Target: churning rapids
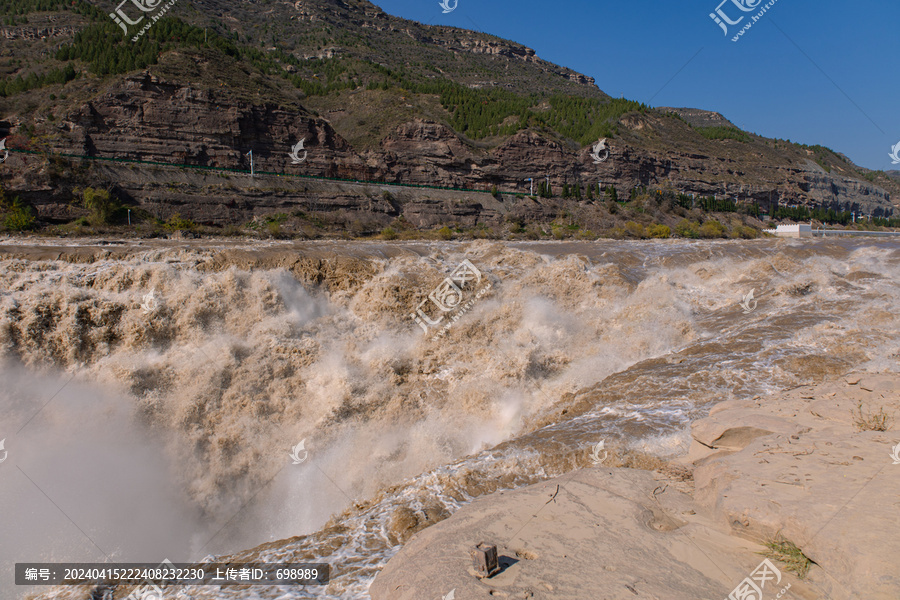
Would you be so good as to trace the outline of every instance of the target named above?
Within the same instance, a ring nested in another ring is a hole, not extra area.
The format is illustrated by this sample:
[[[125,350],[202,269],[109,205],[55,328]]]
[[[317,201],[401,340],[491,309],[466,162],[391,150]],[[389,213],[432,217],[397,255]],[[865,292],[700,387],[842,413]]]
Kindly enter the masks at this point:
[[[858,369],[887,370],[900,351],[899,243],[890,241],[776,240],[721,242],[688,241],[557,243],[408,243],[193,241],[118,242],[0,239],[0,434],[9,457],[0,465],[0,596],[85,599],[85,588],[15,588],[14,562],[191,562],[213,557],[276,562],[328,562],[333,570],[328,588],[184,588],[192,598],[367,598],[368,585],[386,561],[417,531],[448,516],[474,497],[535,482],[590,465],[590,447],[603,439],[615,464],[649,463],[687,450],[690,422],[721,400],[759,396]],[[458,316],[444,336],[426,335],[409,314],[466,259],[480,272],[483,295],[465,286]],[[302,440],[301,465],[289,455]],[[755,299],[741,308],[742,299],[753,289]]]

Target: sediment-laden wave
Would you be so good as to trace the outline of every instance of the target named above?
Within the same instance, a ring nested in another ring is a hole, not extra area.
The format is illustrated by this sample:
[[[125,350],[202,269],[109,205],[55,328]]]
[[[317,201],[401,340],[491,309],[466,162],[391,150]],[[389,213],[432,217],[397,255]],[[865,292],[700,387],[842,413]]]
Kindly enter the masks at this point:
[[[62,248],[46,243],[0,245],[0,347],[6,385],[0,393],[1,427],[13,460],[0,465],[0,478],[12,483],[0,495],[1,509],[20,523],[6,532],[22,542],[0,558],[77,561],[194,561],[210,555],[277,561],[332,563],[333,581],[327,588],[183,589],[195,598],[365,598],[370,579],[405,540],[475,496],[534,482],[589,464],[589,445],[605,439],[614,461],[676,454],[688,443],[687,424],[714,402],[809,383],[856,368],[883,369],[900,350],[896,286],[900,272],[900,247],[891,242],[767,241],[744,242],[654,242],[407,244],[321,243],[204,246],[203,242],[99,247],[86,242]],[[452,276],[465,259],[478,273],[477,289]],[[418,309],[440,323],[424,332],[410,315]],[[71,531],[62,537],[39,525],[60,519]],[[308,454],[299,465],[288,454],[302,440]],[[84,597],[69,588],[43,597]],[[52,503],[32,500],[37,486]]]

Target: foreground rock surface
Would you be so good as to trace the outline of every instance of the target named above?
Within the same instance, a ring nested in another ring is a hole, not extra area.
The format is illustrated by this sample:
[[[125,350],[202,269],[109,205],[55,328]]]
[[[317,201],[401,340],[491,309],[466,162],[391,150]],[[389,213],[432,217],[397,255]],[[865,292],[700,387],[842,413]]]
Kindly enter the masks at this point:
[[[695,488],[663,473],[600,466],[576,471],[540,484],[479,499],[442,522],[417,534],[377,577],[370,589],[372,600],[505,598],[678,599],[724,599],[760,565],[767,540],[789,540],[814,562],[802,580],[778,560],[771,561],[781,571],[781,579],[766,581],[762,598],[897,599],[900,595],[900,575],[895,563],[900,550],[900,467],[890,456],[900,437],[893,428],[885,432],[865,430],[856,421],[874,422],[875,415],[900,412],[900,377],[892,374],[877,375],[861,374],[813,387],[798,388],[776,396],[720,404],[693,426],[694,444],[689,455],[675,461],[693,470]],[[489,579],[476,579],[470,551],[479,542],[497,544],[502,571]]]
[[[900,598],[900,568],[896,565],[900,549],[900,466],[891,459],[892,447],[900,442],[900,435],[893,426],[887,432],[864,430],[854,422],[862,418],[873,425],[879,414],[900,415],[900,379],[894,375],[853,375],[828,384],[791,390],[775,401],[763,398],[747,402],[726,402],[714,408],[708,421],[715,420],[726,439],[761,415],[772,421],[767,433],[746,442],[737,453],[716,454],[717,442],[710,448],[697,444],[694,453],[714,453],[695,463],[696,500],[708,508],[738,533],[766,540],[779,534],[797,545],[818,567],[811,571],[811,579],[821,583],[830,598]]]

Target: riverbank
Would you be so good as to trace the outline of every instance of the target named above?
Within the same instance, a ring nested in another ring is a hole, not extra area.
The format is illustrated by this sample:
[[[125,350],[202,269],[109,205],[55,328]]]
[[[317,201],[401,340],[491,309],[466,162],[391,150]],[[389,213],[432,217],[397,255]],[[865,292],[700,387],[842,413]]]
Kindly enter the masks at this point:
[[[776,598],[789,586],[790,598],[895,599],[900,596],[900,583],[895,562],[900,548],[896,517],[900,486],[900,467],[890,456],[900,437],[890,418],[881,432],[881,415],[900,415],[900,374],[853,374],[816,386],[805,386],[769,396],[723,402],[693,425],[691,453],[655,471],[620,468],[624,458],[613,452],[601,464],[514,491],[497,493],[470,503],[448,519],[417,534],[386,566],[370,588],[372,600],[444,598],[454,589],[456,598],[658,598],[677,599],[724,598],[755,572],[767,554],[778,572],[763,581],[763,598]],[[476,579],[468,551],[480,542],[497,544],[502,571],[489,579]],[[778,543],[779,554],[765,544]]]

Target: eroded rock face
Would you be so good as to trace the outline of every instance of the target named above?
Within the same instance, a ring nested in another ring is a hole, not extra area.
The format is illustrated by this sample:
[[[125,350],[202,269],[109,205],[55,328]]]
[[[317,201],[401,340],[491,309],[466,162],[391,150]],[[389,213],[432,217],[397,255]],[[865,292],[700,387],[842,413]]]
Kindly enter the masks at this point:
[[[402,125],[381,143],[384,154],[373,157],[386,178],[391,181],[410,183],[456,187],[467,187],[467,183],[471,184],[466,175],[480,160],[480,156],[464,143],[446,126],[429,121],[418,120]]]
[[[533,49],[506,42],[496,41],[489,41],[475,39],[471,40],[461,40],[461,47],[465,50],[477,54],[487,54],[518,59],[527,62],[537,62],[537,57]],[[589,79],[593,85],[593,78],[584,78],[585,80]]]
[[[532,130],[520,131],[493,148],[466,140],[441,123],[420,119],[401,124],[381,142],[380,149],[358,152],[326,120],[299,108],[235,100],[224,91],[203,89],[166,82],[148,74],[123,80],[73,112],[60,126],[59,150],[66,153],[114,159],[248,171],[252,150],[254,171],[282,176],[321,177],[486,191],[496,185],[504,194],[530,193],[530,181],[548,179],[557,196],[565,183],[613,185],[623,196],[636,186],[659,186],[699,195],[738,195],[766,206],[774,202],[799,203],[812,199],[825,204],[890,209],[890,195],[880,188],[834,173],[826,173],[817,165],[779,164],[774,157],[743,160],[740,147],[714,155],[687,148],[642,148],[643,137],[665,125],[657,115],[626,115],[622,120],[623,134],[610,141],[610,159],[598,164],[591,159],[589,146],[581,148]],[[369,210],[370,199],[358,199],[334,189],[313,189],[296,181],[259,184],[241,174],[222,189],[201,171],[187,171],[175,181],[192,185],[160,192],[160,174],[149,174],[148,167],[112,161],[103,164],[112,185],[119,185],[136,204],[150,210],[163,203],[187,217],[214,223],[252,216],[260,210],[286,208],[314,197],[324,211],[348,210],[375,218],[385,210]],[[414,201],[429,207],[408,206],[409,216],[425,222],[485,222],[495,217],[479,214],[471,218],[470,206],[484,201],[438,202],[420,194]],[[36,168],[27,186],[7,185],[14,191],[26,191],[43,216],[61,214],[53,205],[70,203],[71,195],[60,191],[67,184]],[[303,163],[294,163],[289,154],[298,141],[304,140]],[[406,213],[408,208],[396,205],[387,212]],[[128,177],[130,169],[144,173],[144,177]],[[761,183],[744,186],[742,178]]]
[[[303,110],[295,111],[272,105],[257,105],[227,99],[223,93],[162,82],[149,75],[125,80],[122,86],[110,90],[83,106],[68,118],[68,151],[99,157],[229,169],[250,169],[249,151],[253,151],[254,170],[285,172],[290,160],[288,153],[299,140],[305,139],[304,148],[307,152],[305,167],[313,173],[331,177],[351,176],[365,169],[362,161],[327,122]]]

